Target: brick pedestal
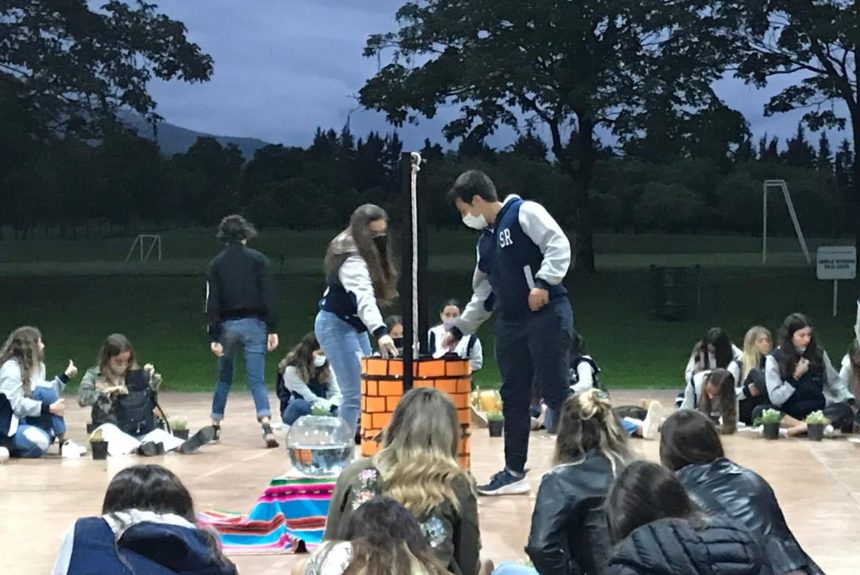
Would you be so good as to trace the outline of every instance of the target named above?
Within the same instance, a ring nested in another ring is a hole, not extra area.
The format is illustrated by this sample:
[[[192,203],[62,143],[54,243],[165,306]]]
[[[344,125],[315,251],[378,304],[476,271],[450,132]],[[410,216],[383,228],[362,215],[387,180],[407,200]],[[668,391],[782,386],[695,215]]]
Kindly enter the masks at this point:
[[[362,363],[361,429],[362,433],[361,450],[363,456],[371,456],[379,450],[380,446],[376,439],[384,427],[390,422],[393,412],[403,395],[403,359],[364,358]],[[458,459],[464,468],[469,469],[471,448],[470,439],[470,415],[471,369],[468,359],[428,359],[416,359],[413,364],[413,388],[430,387],[447,393],[456,407],[462,432],[458,453]]]

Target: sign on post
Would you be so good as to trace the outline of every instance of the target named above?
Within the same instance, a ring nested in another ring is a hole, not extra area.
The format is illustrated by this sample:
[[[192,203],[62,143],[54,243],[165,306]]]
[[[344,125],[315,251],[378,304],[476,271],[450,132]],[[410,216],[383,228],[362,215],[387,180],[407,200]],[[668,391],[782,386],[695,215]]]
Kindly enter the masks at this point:
[[[837,317],[838,280],[853,280],[856,276],[856,264],[857,256],[855,246],[829,246],[819,248],[817,252],[817,278],[821,280],[833,280],[834,284],[833,291],[833,316]]]

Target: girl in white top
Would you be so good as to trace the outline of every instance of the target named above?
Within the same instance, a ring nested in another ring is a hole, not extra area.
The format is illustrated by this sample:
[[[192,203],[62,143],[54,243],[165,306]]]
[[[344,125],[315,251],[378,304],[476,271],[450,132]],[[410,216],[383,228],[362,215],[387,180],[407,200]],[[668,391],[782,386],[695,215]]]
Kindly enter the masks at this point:
[[[685,369],[685,391],[678,395],[676,399],[676,408],[696,408],[697,398],[701,396],[702,384],[704,377],[704,372],[717,368],[721,368],[729,370],[735,378],[735,382],[739,381],[740,369],[738,365],[732,366],[733,362],[742,361],[743,352],[733,344],[727,332],[721,328],[713,327],[708,330],[703,338],[694,346],[689,360]]]
[[[291,575],[342,575],[348,568],[351,572],[369,575],[382,575],[406,573],[417,575],[448,575],[448,571],[434,555],[417,521],[409,511],[399,503],[387,497],[377,496],[359,506],[352,515],[343,541],[327,541],[308,558],[295,564],[291,571]]]
[[[461,308],[458,300],[450,299],[440,308],[440,324],[430,329],[428,333],[429,351],[435,356],[442,348],[442,343],[445,337],[461,314]],[[474,334],[468,337],[461,338],[450,352],[456,353],[459,357],[470,360],[471,369],[473,373],[478,371],[482,368],[483,362],[482,346],[479,338]]]

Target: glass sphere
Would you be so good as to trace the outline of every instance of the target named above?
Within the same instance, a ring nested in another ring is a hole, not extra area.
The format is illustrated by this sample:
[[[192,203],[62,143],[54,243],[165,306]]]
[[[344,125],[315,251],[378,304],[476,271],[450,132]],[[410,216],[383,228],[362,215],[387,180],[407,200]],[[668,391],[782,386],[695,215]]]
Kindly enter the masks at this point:
[[[339,417],[307,415],[300,418],[291,426],[286,441],[288,454],[293,465],[300,472],[308,476],[321,477],[337,476],[352,461],[355,446],[354,435],[349,426]]]

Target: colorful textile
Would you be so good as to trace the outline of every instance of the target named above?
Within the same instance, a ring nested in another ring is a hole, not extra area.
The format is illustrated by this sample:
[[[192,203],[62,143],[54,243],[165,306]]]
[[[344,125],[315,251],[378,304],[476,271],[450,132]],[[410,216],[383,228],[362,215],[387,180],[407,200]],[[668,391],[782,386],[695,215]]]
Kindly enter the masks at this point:
[[[282,476],[272,480],[251,511],[246,515],[236,513],[211,510],[198,513],[198,521],[200,525],[213,528],[218,534],[226,554],[252,554],[283,553],[289,551],[313,550],[321,543],[331,498],[334,490],[336,478],[319,478]]]

